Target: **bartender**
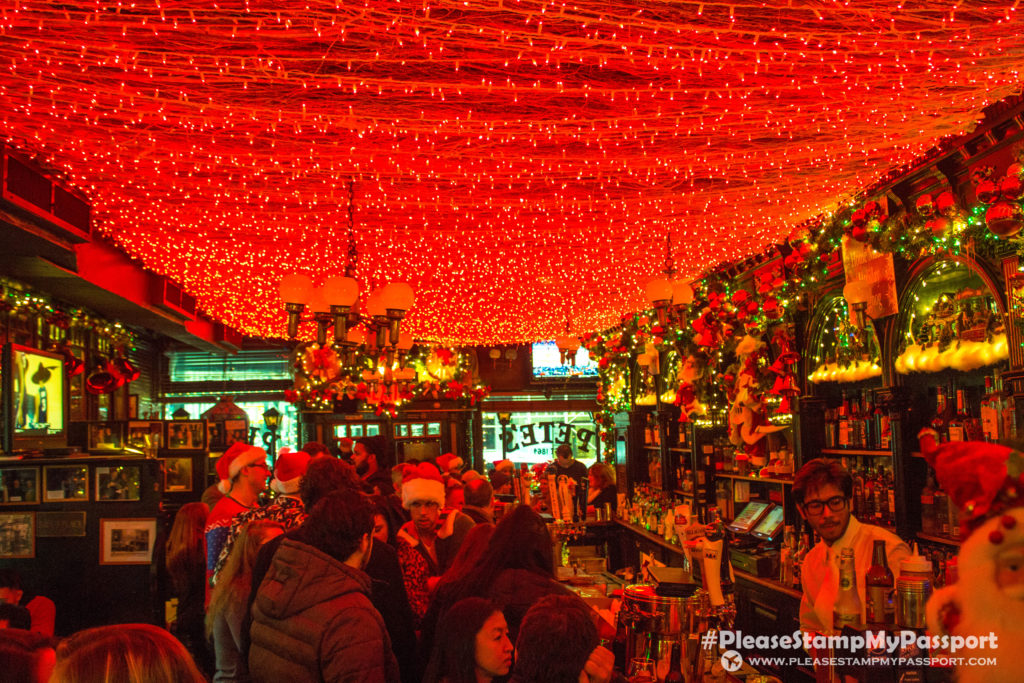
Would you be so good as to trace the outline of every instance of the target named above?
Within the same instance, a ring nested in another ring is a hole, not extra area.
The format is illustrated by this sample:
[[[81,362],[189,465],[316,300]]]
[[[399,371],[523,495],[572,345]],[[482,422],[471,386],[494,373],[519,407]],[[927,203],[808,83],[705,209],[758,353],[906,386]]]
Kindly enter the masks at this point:
[[[843,548],[853,548],[858,592],[863,602],[865,594],[865,576],[872,563],[873,541],[885,540],[889,567],[897,574],[900,561],[910,555],[910,549],[898,536],[881,527],[860,522],[851,513],[853,482],[851,474],[837,461],[823,458],[808,461],[796,474],[793,487],[793,496],[800,514],[821,539],[806,556],[801,568],[802,597],[799,616],[801,630],[805,632],[828,633],[832,631],[834,605],[839,589],[839,559]]]

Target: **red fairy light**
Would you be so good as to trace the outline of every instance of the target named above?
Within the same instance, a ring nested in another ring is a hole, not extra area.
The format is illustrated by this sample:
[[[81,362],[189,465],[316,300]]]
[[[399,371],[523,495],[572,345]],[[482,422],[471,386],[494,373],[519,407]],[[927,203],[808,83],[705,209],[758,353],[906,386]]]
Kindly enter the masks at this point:
[[[690,278],[779,242],[804,218],[829,212],[891,169],[907,165],[948,135],[972,131],[985,106],[1019,92],[1023,47],[1014,13],[1000,3],[964,3],[952,15],[873,3],[869,20],[852,21],[845,3],[708,4],[697,16],[686,3],[661,3],[655,12],[631,2],[607,2],[594,14],[566,7],[542,22],[543,4],[481,0],[452,18],[387,0],[331,5],[292,3],[137,3],[129,13],[115,2],[72,0],[59,3],[23,3],[4,14],[0,98],[4,139],[89,198],[98,230],[150,269],[183,285],[206,314],[249,335],[284,337],[287,321],[276,291],[282,272],[303,272],[321,281],[345,262],[347,245],[335,228],[347,224],[344,179],[354,178],[358,276],[364,285],[403,279],[416,291],[416,304],[402,323],[403,331],[439,343],[513,343],[555,337],[565,326],[565,301],[572,301],[574,330],[609,329],[626,315],[646,308],[641,285],[662,269],[662,253],[649,247],[672,231],[679,274]],[[882,220],[881,208],[870,207],[857,220]],[[787,267],[809,255],[802,250],[786,256]]]

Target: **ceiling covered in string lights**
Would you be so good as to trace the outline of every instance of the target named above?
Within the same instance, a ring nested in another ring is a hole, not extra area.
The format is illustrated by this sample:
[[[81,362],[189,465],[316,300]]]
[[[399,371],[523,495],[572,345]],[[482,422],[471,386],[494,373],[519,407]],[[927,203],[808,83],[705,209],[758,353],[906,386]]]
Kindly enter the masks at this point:
[[[764,249],[809,217],[830,211],[892,168],[908,163],[945,136],[971,131],[985,106],[1020,91],[1024,46],[1016,2],[823,1],[749,2],[466,0],[287,2],[186,0],[137,2],[0,0],[0,134],[84,190],[93,202],[101,231],[148,267],[181,282],[208,314],[252,335],[284,336],[285,319],[276,284],[286,272],[306,272],[319,282],[345,268],[349,179],[354,179],[354,228],[363,290],[404,279],[417,291],[407,326],[418,338],[460,343],[508,343],[554,337],[570,322],[574,332],[605,328],[644,305],[642,285],[662,269],[669,233],[680,278]]]

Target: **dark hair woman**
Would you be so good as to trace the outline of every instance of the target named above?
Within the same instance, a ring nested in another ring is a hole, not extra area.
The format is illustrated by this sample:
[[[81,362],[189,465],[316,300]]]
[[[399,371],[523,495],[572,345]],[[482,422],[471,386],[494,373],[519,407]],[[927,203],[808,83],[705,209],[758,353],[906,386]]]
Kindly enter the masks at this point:
[[[170,631],[181,641],[201,669],[212,671],[212,655],[209,651],[204,633],[205,569],[206,554],[204,531],[209,510],[206,504],[193,501],[182,506],[176,514],[166,545],[165,564],[174,593],[178,599],[177,618]]]
[[[421,657],[430,652],[435,634],[434,626],[453,604],[466,597],[483,597],[493,600],[502,611],[507,621],[511,638],[515,640],[522,617],[531,606],[543,597],[549,595],[567,595],[584,604],[581,599],[554,579],[552,542],[546,525],[537,512],[524,505],[520,505],[507,514],[496,526],[485,553],[464,580],[438,589],[435,593],[422,623],[421,634]]]
[[[494,679],[508,674],[512,663],[513,647],[503,614],[491,601],[481,598],[471,597],[459,601],[450,608],[440,622],[438,636],[423,683],[491,683]]]

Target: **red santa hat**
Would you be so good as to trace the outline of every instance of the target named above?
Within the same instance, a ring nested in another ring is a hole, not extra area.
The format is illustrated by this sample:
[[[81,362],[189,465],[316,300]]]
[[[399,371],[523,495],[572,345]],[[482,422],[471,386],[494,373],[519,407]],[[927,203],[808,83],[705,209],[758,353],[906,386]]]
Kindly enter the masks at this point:
[[[458,471],[463,465],[465,461],[451,453],[446,453],[436,457],[436,462],[442,473],[450,473]]]
[[[939,484],[961,510],[962,534],[965,538],[983,529],[988,541],[995,545],[1001,545],[1009,532],[1019,533],[1024,522],[1024,454],[1008,447],[985,442],[952,442],[937,444],[934,430],[926,428],[918,435],[923,455],[936,471]]]
[[[266,452],[261,448],[242,442],[235,442],[225,451],[217,461],[215,467],[219,479],[218,488],[225,495],[230,491],[232,479],[240,472],[243,467],[266,461]]]
[[[294,495],[298,493],[300,482],[306,471],[311,456],[303,451],[279,453],[274,468],[274,477],[270,484],[271,489],[282,495]]]
[[[424,502],[436,502],[440,508],[445,505],[445,495],[446,489],[440,473],[434,465],[425,462],[412,467],[407,467],[403,476],[401,491],[403,507],[409,509],[412,503],[417,501]]]

